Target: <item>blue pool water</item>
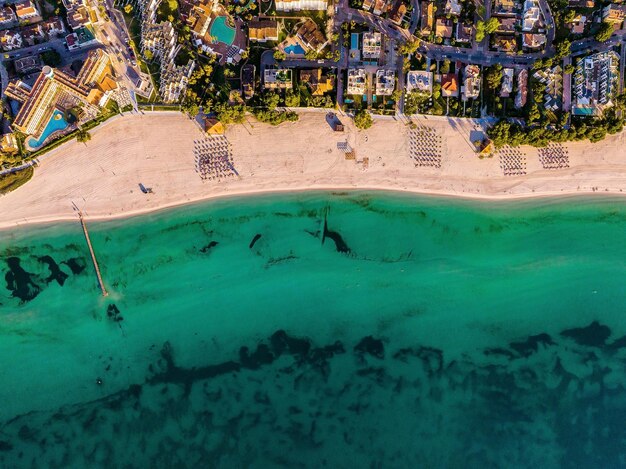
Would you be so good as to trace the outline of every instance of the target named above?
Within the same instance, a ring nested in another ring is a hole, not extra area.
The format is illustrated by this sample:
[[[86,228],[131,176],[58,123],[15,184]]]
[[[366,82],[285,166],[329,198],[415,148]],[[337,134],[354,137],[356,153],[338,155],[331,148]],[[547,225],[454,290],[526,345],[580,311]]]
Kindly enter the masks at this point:
[[[285,52],[286,53],[290,55],[304,55],[305,51],[301,45],[297,44],[293,44],[284,48]]]
[[[358,49],[359,39],[359,37],[357,33],[352,33],[351,36],[351,49]]]
[[[232,45],[235,39],[236,31],[226,23],[226,16],[219,16],[214,20],[210,30],[210,35],[216,38],[218,41],[228,45]]]
[[[47,138],[53,133],[60,130],[67,128],[68,124],[64,117],[62,112],[55,110],[52,115],[48,123],[39,139],[29,138],[26,143],[30,147],[34,149],[41,147]]]

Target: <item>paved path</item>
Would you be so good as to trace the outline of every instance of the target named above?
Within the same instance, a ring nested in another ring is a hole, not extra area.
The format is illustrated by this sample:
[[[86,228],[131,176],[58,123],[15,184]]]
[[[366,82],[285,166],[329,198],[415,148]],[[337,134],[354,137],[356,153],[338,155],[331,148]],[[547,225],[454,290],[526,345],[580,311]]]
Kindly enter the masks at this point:
[[[565,112],[570,112],[571,104],[571,84],[572,74],[563,74],[563,105],[562,107]],[[571,56],[563,58],[563,67],[565,68],[566,66],[571,64],[572,60]]]

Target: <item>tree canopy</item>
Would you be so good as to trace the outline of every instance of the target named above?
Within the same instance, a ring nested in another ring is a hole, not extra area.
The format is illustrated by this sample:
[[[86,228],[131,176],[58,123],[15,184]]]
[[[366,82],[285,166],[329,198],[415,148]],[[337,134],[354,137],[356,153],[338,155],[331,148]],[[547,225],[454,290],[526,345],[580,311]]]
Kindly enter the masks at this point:
[[[598,31],[594,36],[596,40],[600,42],[604,42],[608,41],[613,34],[614,28],[612,24],[607,22],[603,22]]]
[[[354,118],[354,123],[357,128],[362,129],[367,129],[371,127],[373,123],[373,119],[368,111],[363,108],[355,113]]]

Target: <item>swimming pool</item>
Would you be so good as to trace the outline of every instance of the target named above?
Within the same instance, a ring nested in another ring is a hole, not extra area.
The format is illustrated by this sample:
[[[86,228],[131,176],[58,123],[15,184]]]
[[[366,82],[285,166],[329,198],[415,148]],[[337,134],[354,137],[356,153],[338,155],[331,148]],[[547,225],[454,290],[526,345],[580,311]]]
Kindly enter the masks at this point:
[[[210,29],[210,35],[216,38],[216,40],[223,43],[227,45],[232,45],[234,41],[236,33],[236,30],[228,25],[226,16],[219,16],[214,19]]]
[[[58,110],[55,110],[50,118],[48,123],[42,133],[39,139],[35,139],[32,137],[26,140],[26,144],[32,149],[36,149],[42,146],[42,145],[49,136],[55,132],[66,129],[69,125],[65,119],[62,112]]]
[[[292,44],[284,48],[285,53],[289,55],[304,55],[305,51],[303,47],[299,44]]]
[[[358,49],[359,47],[359,35],[356,33],[352,33],[351,36],[351,49]]]

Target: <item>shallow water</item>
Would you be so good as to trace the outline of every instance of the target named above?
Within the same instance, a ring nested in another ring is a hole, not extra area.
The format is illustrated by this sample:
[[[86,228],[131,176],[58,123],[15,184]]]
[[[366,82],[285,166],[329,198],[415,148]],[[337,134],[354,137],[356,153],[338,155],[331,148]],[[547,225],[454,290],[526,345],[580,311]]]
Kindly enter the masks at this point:
[[[90,233],[110,296],[104,299],[100,294],[80,226],[77,222],[0,233],[0,377],[0,467],[539,467],[618,467],[626,465],[626,369],[626,203],[620,199],[585,198],[488,203],[376,193],[304,193],[223,200],[120,221],[90,223]]]

